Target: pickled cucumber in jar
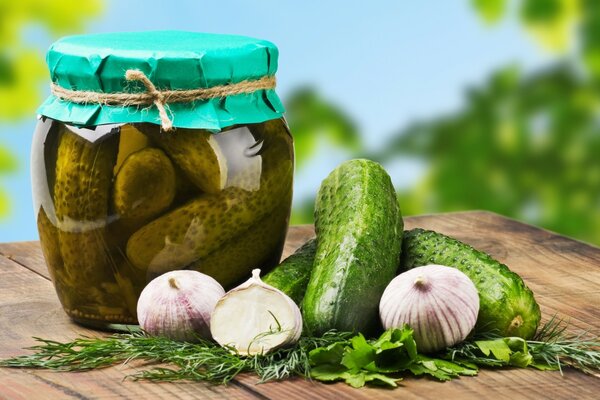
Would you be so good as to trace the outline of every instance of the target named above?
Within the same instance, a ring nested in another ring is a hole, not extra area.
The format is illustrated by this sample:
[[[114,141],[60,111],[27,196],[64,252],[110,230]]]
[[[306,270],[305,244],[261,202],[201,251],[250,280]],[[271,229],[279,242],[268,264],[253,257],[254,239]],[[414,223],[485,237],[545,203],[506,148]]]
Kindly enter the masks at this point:
[[[154,277],[167,271],[190,265],[215,252],[220,247],[261,221],[265,224],[278,223],[282,220],[287,221],[287,215],[270,220],[265,218],[280,206],[289,209],[292,187],[293,161],[291,138],[283,121],[272,122],[273,128],[266,130],[262,126],[240,127],[218,134],[215,143],[219,143],[219,150],[224,162],[229,166],[223,189],[216,193],[203,193],[151,222],[133,234],[127,244],[127,256],[136,267],[146,271]],[[194,158],[194,152],[177,157]],[[286,228],[280,230],[279,237],[284,236],[287,225],[285,221]],[[155,131],[150,136],[161,134]]]

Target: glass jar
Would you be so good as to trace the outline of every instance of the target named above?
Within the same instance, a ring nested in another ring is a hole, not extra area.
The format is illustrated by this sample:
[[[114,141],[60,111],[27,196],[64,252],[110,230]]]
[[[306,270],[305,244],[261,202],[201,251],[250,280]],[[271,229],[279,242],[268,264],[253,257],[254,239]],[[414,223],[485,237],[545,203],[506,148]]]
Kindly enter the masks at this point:
[[[32,186],[41,245],[57,294],[67,314],[78,323],[104,329],[124,329],[136,324],[137,300],[141,291],[150,280],[170,270],[193,269],[212,276],[227,289],[248,278],[251,270],[258,267],[265,272],[279,263],[287,230],[292,196],[293,162],[293,143],[280,106],[274,104],[272,89],[260,89],[252,92],[214,98],[216,105],[225,109],[223,116],[211,114],[207,124],[207,108],[198,107],[196,99],[178,114],[176,104],[160,104],[169,109],[174,129],[166,129],[161,115],[148,115],[148,108],[127,104],[96,104],[100,111],[85,124],[80,123],[90,103],[79,103],[56,92],[42,107],[32,146]],[[84,52],[79,48],[71,52],[86,56],[98,46],[98,39],[80,36],[77,43],[89,43]],[[219,35],[203,35],[204,39],[226,46]],[[175,40],[168,33],[154,32],[152,36],[168,41]],[[160,76],[161,69],[155,66],[146,76]],[[209,76],[211,63],[204,60],[204,77]],[[114,78],[95,71],[95,77],[109,81]],[[147,34],[130,34],[146,44]],[[125,34],[107,34],[101,39],[106,41]],[[137,51],[127,63],[145,57]],[[70,70],[72,83],[82,72]],[[190,54],[183,54],[180,62],[185,66]],[[122,45],[115,41],[113,48],[117,54]],[[52,74],[53,69],[51,49],[48,59]],[[68,52],[64,45],[53,51]],[[268,104],[261,110],[261,98]],[[177,33],[196,37],[201,34]],[[268,64],[263,72],[274,69]],[[242,37],[244,43],[253,40]],[[53,83],[61,80],[53,76]]]

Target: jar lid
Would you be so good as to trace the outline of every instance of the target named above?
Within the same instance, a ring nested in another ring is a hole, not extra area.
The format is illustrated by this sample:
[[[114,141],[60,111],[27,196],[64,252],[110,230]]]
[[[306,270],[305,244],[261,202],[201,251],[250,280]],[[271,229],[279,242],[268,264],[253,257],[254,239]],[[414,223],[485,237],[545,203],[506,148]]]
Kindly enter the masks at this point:
[[[216,131],[231,125],[262,122],[281,117],[284,111],[283,105],[274,90],[274,76],[277,69],[278,49],[268,41],[240,36],[178,31],[152,31],[144,32],[108,33],[65,37],[52,44],[46,56],[51,78],[51,95],[38,110],[39,114],[67,123],[84,126],[120,123],[146,122],[166,125],[165,116],[174,127],[206,129]]]

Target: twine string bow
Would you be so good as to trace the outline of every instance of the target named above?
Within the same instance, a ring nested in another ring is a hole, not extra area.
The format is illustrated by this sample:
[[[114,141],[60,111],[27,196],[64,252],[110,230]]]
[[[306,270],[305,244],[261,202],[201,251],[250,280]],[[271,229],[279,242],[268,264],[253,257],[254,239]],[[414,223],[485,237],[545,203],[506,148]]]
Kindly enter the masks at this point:
[[[275,76],[264,76],[255,80],[250,80],[205,88],[201,88],[181,90],[159,90],[149,78],[140,70],[131,69],[126,71],[125,76],[126,81],[140,81],[147,91],[140,93],[118,92],[109,93],[90,91],[82,91],[63,88],[55,83],[51,83],[51,93],[58,98],[78,104],[97,104],[115,106],[127,106],[154,105],[158,109],[162,130],[169,131],[173,129],[173,121],[168,112],[168,103],[188,103],[198,100],[206,100],[216,98],[222,98],[234,95],[251,93],[260,90],[274,89],[276,84]]]
[[[142,71],[138,70],[127,70],[125,75],[126,81],[140,81],[145,87],[147,91],[146,93],[152,97],[153,103],[157,108],[161,122],[161,126],[163,130],[168,131],[172,130],[172,121],[168,114],[167,114],[164,94],[156,88],[156,87]]]

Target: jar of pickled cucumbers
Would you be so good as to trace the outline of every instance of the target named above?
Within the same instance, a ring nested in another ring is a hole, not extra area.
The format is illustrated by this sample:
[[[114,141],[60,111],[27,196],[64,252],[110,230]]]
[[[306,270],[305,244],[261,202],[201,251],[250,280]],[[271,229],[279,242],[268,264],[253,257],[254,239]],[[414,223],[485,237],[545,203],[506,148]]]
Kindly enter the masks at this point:
[[[51,95],[40,108],[32,149],[32,184],[35,210],[42,249],[56,290],[65,312],[76,322],[101,329],[122,329],[137,324],[136,307],[139,293],[150,280],[170,270],[192,269],[212,276],[227,289],[248,277],[252,268],[270,269],[279,262],[287,229],[292,195],[293,143],[283,116],[283,107],[274,90],[278,51],[272,43],[247,37],[172,31],[100,34],[66,37],[53,44],[46,55],[51,77]]]

